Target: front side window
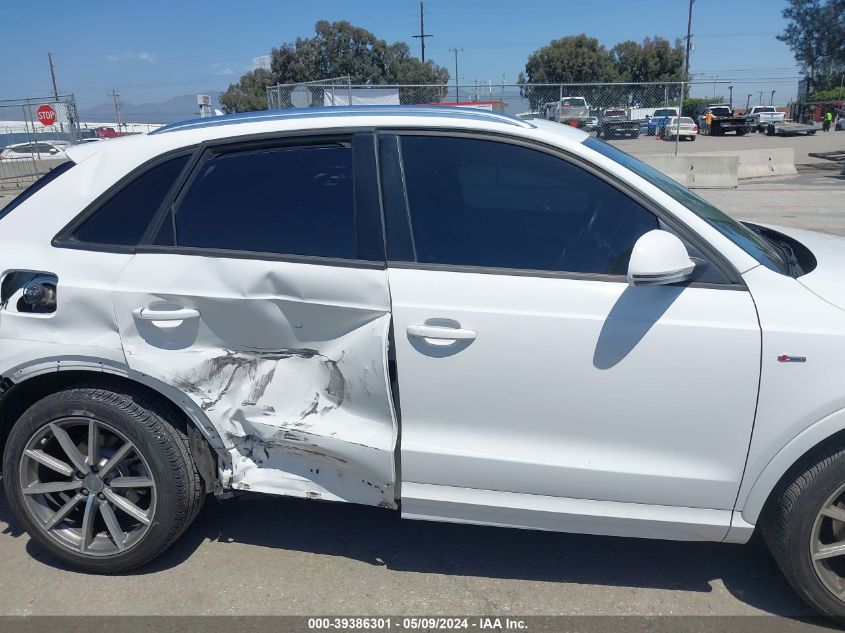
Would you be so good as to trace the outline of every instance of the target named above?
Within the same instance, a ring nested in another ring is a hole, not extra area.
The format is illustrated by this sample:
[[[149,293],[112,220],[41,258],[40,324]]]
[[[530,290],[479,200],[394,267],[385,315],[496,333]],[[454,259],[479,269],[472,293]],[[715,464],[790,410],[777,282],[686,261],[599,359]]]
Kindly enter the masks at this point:
[[[100,206],[76,228],[72,235],[74,241],[111,245],[134,246],[138,244],[156,213],[190,159],[190,155],[186,154],[165,160],[137,176]]]
[[[633,245],[642,234],[659,227],[657,218],[620,191],[587,171],[550,154],[521,146],[488,140],[450,137],[401,136],[400,144],[408,198],[410,231],[417,262],[514,269],[624,275]]]
[[[214,154],[202,163],[177,208],[175,217],[176,241],[179,246],[239,251],[354,259],[358,257],[354,200],[352,147],[347,142],[320,145],[266,148]]]
[[[584,145],[634,172],[689,209],[763,265],[782,274],[788,274],[790,268],[780,252],[760,235],[729,216],[684,186],[643,162],[616,148],[595,138],[589,138],[584,141]]]

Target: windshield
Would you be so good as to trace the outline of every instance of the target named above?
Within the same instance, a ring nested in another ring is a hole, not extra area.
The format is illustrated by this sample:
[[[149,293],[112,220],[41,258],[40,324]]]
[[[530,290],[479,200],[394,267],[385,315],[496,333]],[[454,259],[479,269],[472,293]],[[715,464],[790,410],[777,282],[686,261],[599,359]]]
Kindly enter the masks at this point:
[[[746,226],[727,215],[679,183],[650,166],[622,151],[594,137],[584,140],[584,145],[634,172],[689,209],[726,237],[761,264],[781,274],[789,274],[790,267],[775,247],[763,237]]]

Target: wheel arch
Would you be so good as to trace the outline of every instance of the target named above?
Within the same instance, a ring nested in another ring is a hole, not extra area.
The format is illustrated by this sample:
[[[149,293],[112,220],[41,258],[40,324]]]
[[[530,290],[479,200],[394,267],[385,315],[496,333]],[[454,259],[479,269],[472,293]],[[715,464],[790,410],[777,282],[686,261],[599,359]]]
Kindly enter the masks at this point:
[[[757,477],[742,503],[737,506],[742,508],[740,512],[743,520],[752,525],[756,524],[766,504],[792,482],[800,469],[804,467],[806,459],[816,451],[822,450],[832,444],[845,444],[845,408],[829,415],[803,430],[778,451]]]
[[[0,377],[0,455],[4,450],[9,431],[21,414],[40,398],[83,381],[96,380],[105,384],[120,387],[128,387],[142,392],[171,410],[177,418],[177,422],[184,424],[192,452],[209,491],[214,489],[214,485],[218,478],[218,464],[226,465],[230,459],[221,436],[201,409],[180,390],[147,375],[134,371],[123,365],[98,358],[63,357],[49,360],[44,359],[33,365],[18,368]]]

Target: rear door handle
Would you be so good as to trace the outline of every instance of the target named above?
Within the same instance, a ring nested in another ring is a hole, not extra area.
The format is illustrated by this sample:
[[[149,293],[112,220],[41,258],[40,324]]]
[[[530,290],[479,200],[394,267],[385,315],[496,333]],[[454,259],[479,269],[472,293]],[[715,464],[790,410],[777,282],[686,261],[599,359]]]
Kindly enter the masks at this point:
[[[411,325],[406,328],[407,335],[422,338],[445,340],[472,340],[476,339],[476,332],[472,330],[439,326],[421,325]]]
[[[152,321],[183,321],[189,319],[197,318],[201,315],[198,310],[191,308],[183,308],[171,310],[158,310],[147,308],[137,308],[132,311],[134,317],[141,320]]]

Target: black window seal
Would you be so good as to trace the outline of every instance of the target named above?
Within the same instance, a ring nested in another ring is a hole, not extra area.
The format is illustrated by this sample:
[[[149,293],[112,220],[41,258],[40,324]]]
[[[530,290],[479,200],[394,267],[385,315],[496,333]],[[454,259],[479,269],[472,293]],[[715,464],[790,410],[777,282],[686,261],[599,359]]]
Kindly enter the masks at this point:
[[[724,274],[729,283],[721,284],[706,282],[686,281],[668,285],[688,287],[711,287],[716,289],[747,290],[746,285],[737,269],[715,248],[664,207],[619,178],[598,168],[587,160],[565,149],[533,139],[490,131],[464,130],[448,128],[391,128],[378,128],[378,135],[453,137],[503,142],[543,152],[564,160],[587,171],[631,198],[674,230],[684,239],[692,244],[714,265]],[[487,271],[491,274],[506,274],[513,270],[520,276],[553,277],[577,279],[584,279],[585,274],[598,281],[628,282],[626,275],[607,275],[566,271],[550,271],[538,269],[527,269],[523,270],[489,267],[392,261],[388,256],[388,267],[401,267],[436,270],[454,270],[464,272],[482,272]]]
[[[120,178],[61,229],[51,241],[53,247],[105,252],[126,253],[133,253],[136,245],[121,245],[96,242],[85,242],[72,238],[75,231],[104,205],[125,188],[130,183],[153,168],[167,161],[181,156],[195,154],[198,146],[188,146],[163,153],[143,163]],[[175,195],[176,185],[187,173],[187,167],[193,162],[189,160],[187,165],[183,169],[176,181],[162,201],[153,219],[169,204],[171,196]]]

